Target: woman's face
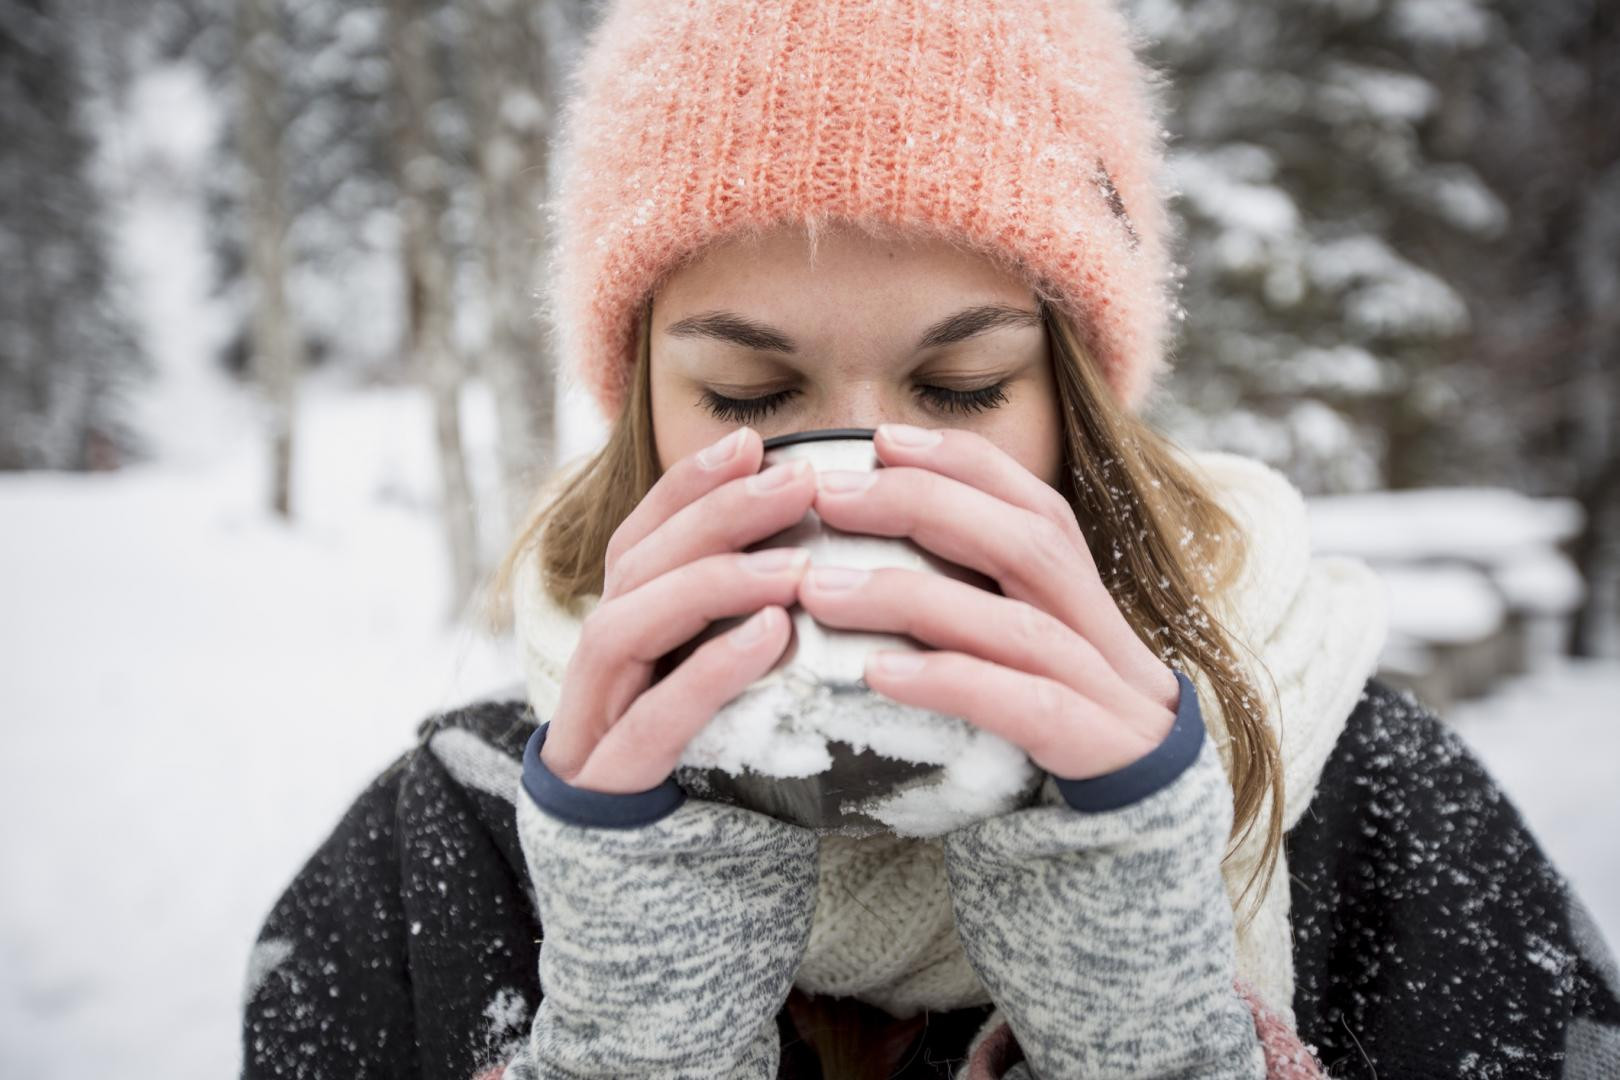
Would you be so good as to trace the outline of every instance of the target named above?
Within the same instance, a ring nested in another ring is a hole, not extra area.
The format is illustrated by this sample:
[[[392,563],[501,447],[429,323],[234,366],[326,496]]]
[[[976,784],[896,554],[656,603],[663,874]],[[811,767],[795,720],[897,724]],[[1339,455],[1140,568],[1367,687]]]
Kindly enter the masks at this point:
[[[764,437],[803,430],[840,427],[874,428],[884,422],[969,429],[985,436],[1046,482],[1056,487],[1061,460],[1061,431],[1046,330],[1031,290],[983,258],[932,238],[886,243],[846,224],[823,230],[812,268],[808,237],[799,226],[717,245],[667,279],[653,301],[650,370],[653,420],[660,465],[664,468],[746,422]]]

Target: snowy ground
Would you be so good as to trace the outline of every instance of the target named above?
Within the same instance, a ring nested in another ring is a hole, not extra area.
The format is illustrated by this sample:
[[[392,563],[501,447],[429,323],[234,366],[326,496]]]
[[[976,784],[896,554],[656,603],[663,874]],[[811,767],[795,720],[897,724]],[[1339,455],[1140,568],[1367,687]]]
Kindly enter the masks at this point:
[[[305,405],[300,521],[286,528],[263,513],[265,464],[254,439],[240,439],[210,465],[140,469],[108,476],[23,475],[0,478],[0,655],[0,698],[8,750],[0,759],[0,860],[7,883],[0,893],[0,1077],[108,1076],[172,1080],[235,1075],[240,985],[251,940],[272,901],[363,784],[411,741],[415,720],[477,692],[515,682],[516,662],[501,646],[468,631],[442,628],[445,574],[425,487],[430,472],[428,414],[415,392],[374,391],[358,396],[311,394]]]
[[[366,780],[409,743],[416,719],[518,678],[505,645],[441,626],[444,575],[431,512],[428,414],[411,390],[350,393],[316,385],[305,401],[305,448],[300,521],[285,528],[263,514],[263,454],[246,434],[205,463],[166,465],[106,476],[16,475],[0,479],[0,652],[0,694],[9,752],[0,757],[0,857],[8,884],[0,894],[0,1076],[47,1078],[117,1074],[130,1080],[198,1080],[235,1074],[239,991],[250,943],[269,905]],[[1482,754],[1611,935],[1620,941],[1620,857],[1610,835],[1620,815],[1613,779],[1620,756],[1620,664],[1604,662],[1516,681],[1486,702],[1454,707],[1449,718]]]
[[[1486,699],[1452,705],[1445,717],[1476,751],[1526,819],[1540,843],[1592,911],[1612,947],[1620,954],[1620,844],[1615,841],[1620,815],[1620,661],[1569,661],[1547,671],[1508,680]]]

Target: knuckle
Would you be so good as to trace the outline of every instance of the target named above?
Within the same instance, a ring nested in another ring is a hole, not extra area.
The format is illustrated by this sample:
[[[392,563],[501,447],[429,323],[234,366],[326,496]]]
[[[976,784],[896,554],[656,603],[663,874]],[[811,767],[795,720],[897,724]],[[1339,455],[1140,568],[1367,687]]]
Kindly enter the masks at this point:
[[[946,478],[933,470],[911,467],[904,470],[905,474],[900,482],[906,485],[915,499],[922,505],[932,504],[946,494],[944,490]]]
[[[796,597],[801,577],[789,572],[788,568],[766,573],[744,569],[743,562],[752,552],[734,552],[716,557],[709,579],[705,585],[707,595],[725,597],[732,603],[751,603],[755,606],[783,597]],[[808,556],[800,556],[807,562]]]
[[[1035,652],[1048,641],[1051,633],[1050,617],[1033,605],[1022,601],[1013,601],[1014,613],[1012,630],[1015,642],[1026,651]]]
[[[619,639],[617,629],[624,601],[616,598],[603,601],[582,620],[580,635],[574,648],[573,661],[585,669],[595,669],[604,663],[608,644]]]
[[[631,590],[630,578],[625,576],[622,555],[618,558],[612,560],[604,559],[602,600],[606,600],[617,597]]]
[[[611,574],[626,552],[629,544],[628,516],[614,531],[610,537],[605,549],[604,556],[605,569]]]
[[[1036,515],[1029,535],[1035,556],[1043,567],[1051,568],[1066,565],[1072,553],[1068,535],[1062,527],[1048,517]]]
[[[734,553],[716,553],[700,557],[671,569],[665,576],[672,604],[681,612],[697,611],[710,619],[717,617],[718,608],[725,606],[717,602],[747,588],[748,578],[759,576],[740,573],[735,561],[740,557]]]
[[[741,655],[731,644],[726,633],[705,642],[666,677],[643,695],[648,707],[667,720],[673,717],[692,718],[705,723],[728,701],[732,699],[757,677],[765,660],[740,662]],[[683,722],[665,723],[664,729],[672,734],[689,726]],[[677,745],[672,742],[670,748],[676,757],[684,748],[684,742]],[[768,659],[774,664],[775,657],[773,653]]]
[[[1078,532],[1078,525],[1073,508],[1067,499],[1056,489],[1043,484],[1038,507],[1040,514],[1054,522],[1065,535],[1070,535]]]
[[[644,545],[638,544],[621,551],[611,563],[608,572],[615,586],[615,593],[624,591],[624,583],[641,581],[638,575],[639,566],[644,557],[640,554]]]
[[[939,608],[930,601],[929,587],[936,585],[936,579],[912,569],[890,567],[873,570],[865,586],[865,604],[884,618],[893,617],[898,632],[926,639],[933,636],[930,632],[940,620]]]
[[[745,490],[742,485],[745,478],[741,478],[722,492],[718,492],[710,504],[712,510],[700,510],[698,520],[703,528],[713,533],[716,543],[729,549],[739,548],[757,539],[761,528],[783,518],[785,510],[782,503],[756,497]]]
[[[1061,741],[1065,724],[1069,721],[1067,694],[1055,681],[1036,677],[1031,694],[1032,721],[1030,728],[1035,745],[1028,748],[1039,754],[1046,753]]]
[[[869,507],[883,506],[883,518],[887,518],[900,533],[911,535],[926,522],[920,508],[939,505],[941,477],[931,471],[907,466],[894,466],[877,470],[877,479]]]
[[[1043,677],[1036,677],[1033,681],[1032,695],[1034,711],[1041,720],[1051,722],[1059,721],[1066,711],[1063,691],[1056,683]]]

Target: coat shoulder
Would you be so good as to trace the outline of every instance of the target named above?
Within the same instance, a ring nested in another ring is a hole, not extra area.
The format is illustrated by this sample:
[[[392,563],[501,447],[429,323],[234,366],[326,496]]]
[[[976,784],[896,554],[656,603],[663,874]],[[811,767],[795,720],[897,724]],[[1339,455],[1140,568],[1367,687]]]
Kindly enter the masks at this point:
[[[463,731],[475,735],[519,762],[527,739],[540,722],[533,709],[516,691],[474,698],[456,707],[431,713],[416,723],[417,745],[426,747],[437,733],[447,731]]]
[[[413,751],[401,755],[365,786],[279,895],[262,924],[250,953],[242,1000],[242,1077],[246,1080],[291,1075],[410,1075],[416,1065],[414,1012],[408,965],[408,927],[401,895],[397,805]]]
[[[416,742],[370,780],[282,892],[260,929],[250,960],[242,1012],[243,1076],[470,1076],[511,1054],[540,998],[535,976],[540,931],[522,865],[505,778],[515,775],[530,715],[521,700],[485,700],[430,715],[415,724]]]
[[[1321,1048],[1321,1059],[1337,1076],[1414,1075],[1565,1076],[1566,1044],[1620,1020],[1613,987],[1598,974],[1610,953],[1587,932],[1585,910],[1510,800],[1462,738],[1411,693],[1370,678],[1326,765],[1311,803],[1287,837],[1296,975],[1295,1007],[1301,1034]]]

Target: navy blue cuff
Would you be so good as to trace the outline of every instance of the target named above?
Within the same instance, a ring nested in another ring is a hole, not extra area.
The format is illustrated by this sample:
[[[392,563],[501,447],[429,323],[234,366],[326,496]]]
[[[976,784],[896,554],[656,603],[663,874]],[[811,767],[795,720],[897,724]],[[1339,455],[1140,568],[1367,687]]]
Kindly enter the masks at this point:
[[[1176,675],[1181,688],[1173,726],[1163,741],[1143,757],[1114,771],[1095,777],[1075,780],[1053,777],[1058,790],[1072,808],[1086,812],[1102,812],[1118,809],[1139,801],[1169,786],[1196,760],[1205,738],[1205,728],[1194,683],[1178,669]]]
[[[541,759],[540,754],[549,726],[549,721],[541,726],[529,737],[523,756],[522,785],[537,806],[546,813],[567,823],[587,827],[632,828],[654,823],[679,808],[687,793],[672,776],[656,787],[641,792],[627,793],[599,792],[573,786],[556,776]]]

